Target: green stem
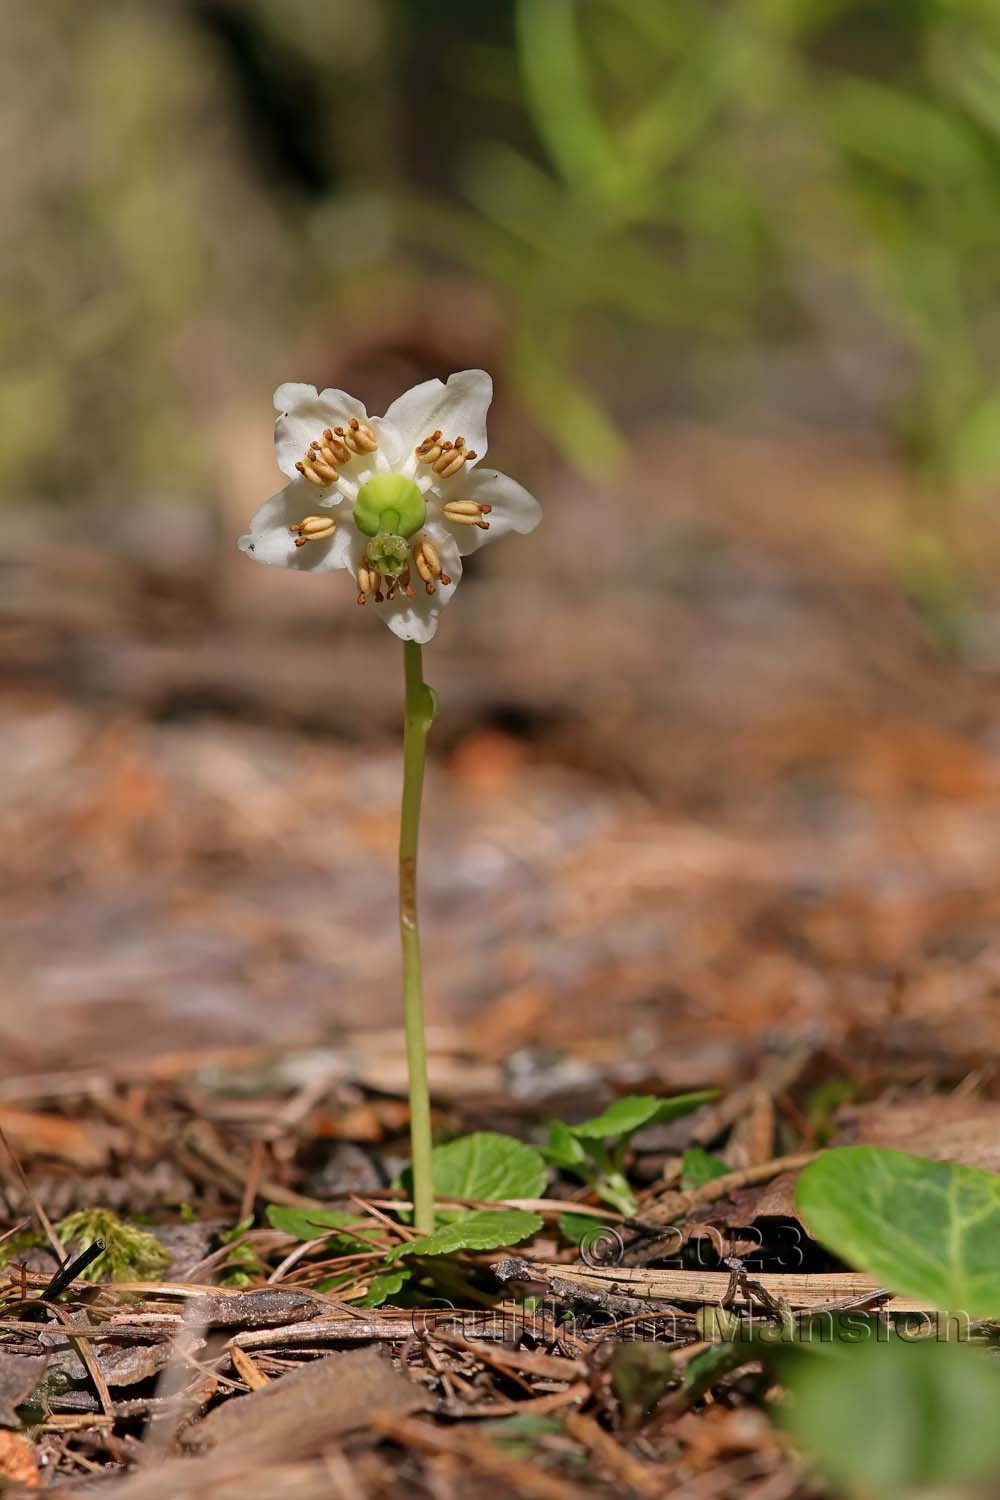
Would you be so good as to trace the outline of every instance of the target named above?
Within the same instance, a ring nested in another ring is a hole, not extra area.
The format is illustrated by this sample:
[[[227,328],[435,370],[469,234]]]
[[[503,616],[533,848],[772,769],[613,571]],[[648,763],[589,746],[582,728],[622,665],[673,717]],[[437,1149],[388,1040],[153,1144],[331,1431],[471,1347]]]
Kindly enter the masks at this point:
[[[426,739],[437,710],[435,694],[423,681],[421,646],[408,641],[404,643],[405,701],[402,798],[399,855],[399,909],[403,967],[403,994],[411,1124],[411,1153],[415,1229],[429,1234],[434,1226],[434,1200],[431,1153],[432,1149],[426,1042],[423,1008],[422,971],[417,908],[417,860]]]

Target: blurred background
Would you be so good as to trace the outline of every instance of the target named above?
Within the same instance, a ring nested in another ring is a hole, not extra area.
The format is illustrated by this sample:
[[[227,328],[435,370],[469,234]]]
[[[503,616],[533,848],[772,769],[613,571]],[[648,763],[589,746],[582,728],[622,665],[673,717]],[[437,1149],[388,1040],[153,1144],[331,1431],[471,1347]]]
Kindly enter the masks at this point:
[[[208,1046],[329,1043],[398,1021],[394,883],[401,669],[398,647],[338,575],[306,577],[252,567],[233,545],[255,507],[276,488],[270,392],[288,378],[350,389],[375,413],[414,381],[475,365],[495,373],[490,459],[542,497],[543,528],[479,554],[426,659],[442,703],[428,793],[423,892],[430,1010],[440,1048],[458,1035],[509,1070],[590,1068],[673,1087],[738,1078],[748,1050],[799,1040],[852,1050],[870,1036],[915,1074],[947,1055],[962,1070],[994,1046],[1000,963],[995,853],[1000,825],[1000,536],[1000,12],[966,0],[504,0],[473,7],[456,0],[55,0],[10,12],[0,67],[0,500],[3,504],[0,1029],[12,1072]]]

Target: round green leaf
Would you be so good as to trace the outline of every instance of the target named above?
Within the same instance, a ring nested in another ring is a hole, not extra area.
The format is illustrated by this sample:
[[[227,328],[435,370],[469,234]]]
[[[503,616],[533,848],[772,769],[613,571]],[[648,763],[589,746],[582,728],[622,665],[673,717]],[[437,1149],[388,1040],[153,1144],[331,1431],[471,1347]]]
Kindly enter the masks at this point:
[[[508,1136],[491,1132],[478,1132],[452,1141],[434,1150],[432,1168],[436,1196],[494,1202],[514,1198],[536,1198],[542,1195],[547,1179],[547,1168],[542,1156],[536,1149]]]
[[[859,1146],[827,1150],[802,1172],[796,1194],[797,1206],[811,1234],[853,1268],[868,1273],[892,1290],[926,1300],[939,1309],[976,1318],[1000,1318],[1000,1177],[980,1169],[930,1160],[886,1148]]]
[[[934,1486],[958,1485],[995,1475],[1000,1469],[1000,1429],[995,1419],[1000,1400],[1000,1370],[983,1350],[927,1340],[912,1345],[901,1341],[853,1346],[836,1358],[798,1357],[786,1375],[791,1399],[782,1410],[781,1421],[799,1447],[811,1457],[837,1491],[889,1500]]]

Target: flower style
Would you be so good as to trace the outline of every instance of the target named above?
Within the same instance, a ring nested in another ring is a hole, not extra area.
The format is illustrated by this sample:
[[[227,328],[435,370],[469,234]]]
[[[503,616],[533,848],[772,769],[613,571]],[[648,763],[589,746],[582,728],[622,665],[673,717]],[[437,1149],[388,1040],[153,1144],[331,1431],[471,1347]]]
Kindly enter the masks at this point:
[[[382,417],[369,417],[362,403],[342,391],[286,382],[275,393],[277,462],[290,482],[258,509],[238,546],[260,563],[317,572],[347,568],[357,582],[359,604],[372,599],[395,635],[422,644],[434,636],[442,607],[451,600],[462,574],[462,558],[507,531],[530,532],[541,519],[541,505],[514,479],[476,466],[486,450],[486,415],[492,396],[492,378],[482,370],[468,370],[420,384],[399,397]]]

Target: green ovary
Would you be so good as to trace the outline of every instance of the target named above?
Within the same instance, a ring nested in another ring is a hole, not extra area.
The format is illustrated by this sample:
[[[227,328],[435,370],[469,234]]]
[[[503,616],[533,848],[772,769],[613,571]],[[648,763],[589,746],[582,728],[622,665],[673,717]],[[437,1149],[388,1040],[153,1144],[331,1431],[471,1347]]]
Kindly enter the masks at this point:
[[[353,517],[355,525],[365,535],[375,539],[380,533],[390,534],[403,539],[413,536],[423,525],[426,517],[426,505],[418,487],[413,480],[393,474],[381,474],[373,477],[363,484],[356,499]]]

